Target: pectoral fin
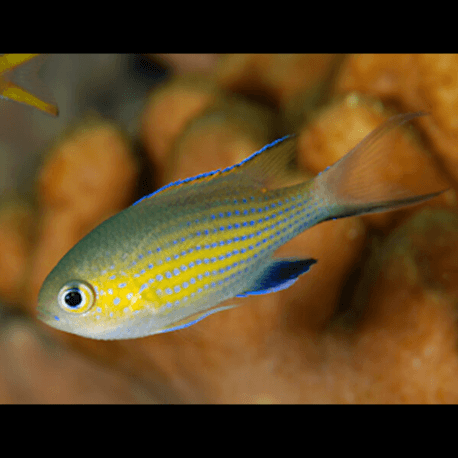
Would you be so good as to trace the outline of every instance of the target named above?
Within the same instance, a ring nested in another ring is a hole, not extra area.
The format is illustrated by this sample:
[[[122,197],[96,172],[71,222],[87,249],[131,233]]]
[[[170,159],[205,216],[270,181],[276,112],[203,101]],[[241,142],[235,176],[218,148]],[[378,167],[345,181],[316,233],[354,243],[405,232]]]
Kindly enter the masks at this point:
[[[232,305],[227,305],[214,308],[193,315],[163,328],[155,333],[162,333],[174,331],[188,327],[200,321],[208,316],[217,312],[236,307],[240,304],[230,304]]]

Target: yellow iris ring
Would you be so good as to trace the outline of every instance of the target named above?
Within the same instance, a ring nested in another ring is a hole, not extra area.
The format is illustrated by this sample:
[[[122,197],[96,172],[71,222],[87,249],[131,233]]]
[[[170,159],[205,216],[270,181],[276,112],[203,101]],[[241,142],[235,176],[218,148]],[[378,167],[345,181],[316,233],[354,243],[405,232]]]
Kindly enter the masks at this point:
[[[82,281],[75,280],[65,284],[61,289],[58,294],[58,303],[61,308],[65,311],[69,313],[81,314],[86,312],[94,305],[95,301],[95,292],[89,284]],[[77,291],[80,293],[82,300],[80,304],[73,306],[68,305],[65,300],[66,295],[70,292],[75,292]]]

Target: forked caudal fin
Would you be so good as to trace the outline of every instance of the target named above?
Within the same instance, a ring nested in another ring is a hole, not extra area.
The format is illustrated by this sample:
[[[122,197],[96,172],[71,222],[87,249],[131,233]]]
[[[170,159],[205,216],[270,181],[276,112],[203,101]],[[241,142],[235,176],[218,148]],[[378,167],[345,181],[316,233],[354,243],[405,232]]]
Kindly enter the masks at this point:
[[[396,208],[421,202],[436,196],[446,190],[446,185],[442,185],[442,189],[427,193],[412,191],[398,182],[374,178],[374,174],[390,167],[389,152],[390,146],[394,146],[395,134],[399,134],[395,129],[405,123],[427,113],[417,112],[393,116],[367,136],[354,148],[338,161],[315,178],[314,187],[319,195],[330,205],[331,215],[329,219],[390,210]],[[418,181],[416,171],[413,177],[422,186],[429,182],[426,174],[430,173],[429,177],[438,183],[438,176],[432,165],[428,170],[418,170]]]

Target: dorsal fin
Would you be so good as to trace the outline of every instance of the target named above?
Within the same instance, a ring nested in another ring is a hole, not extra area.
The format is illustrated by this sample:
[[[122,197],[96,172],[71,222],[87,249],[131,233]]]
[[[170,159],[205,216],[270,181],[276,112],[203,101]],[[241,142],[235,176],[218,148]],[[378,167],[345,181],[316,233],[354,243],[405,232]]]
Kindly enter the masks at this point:
[[[135,205],[144,200],[164,193],[173,194],[183,186],[187,185],[187,193],[192,194],[203,189],[210,192],[217,189],[220,194],[230,186],[235,186],[239,189],[274,189],[285,185],[290,174],[290,168],[295,156],[297,140],[295,135],[288,135],[267,145],[239,163],[221,170],[217,170],[173,182],[148,195],[133,204]]]

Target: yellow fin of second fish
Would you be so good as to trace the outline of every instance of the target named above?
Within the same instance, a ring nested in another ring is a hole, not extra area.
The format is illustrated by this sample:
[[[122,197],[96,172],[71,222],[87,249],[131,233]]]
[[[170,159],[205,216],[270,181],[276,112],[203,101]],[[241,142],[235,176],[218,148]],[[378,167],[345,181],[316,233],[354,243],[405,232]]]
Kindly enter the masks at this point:
[[[5,54],[0,57],[0,97],[31,106],[54,116],[58,115],[59,110],[52,94],[44,83],[38,77],[37,73],[47,56],[35,54]]]

